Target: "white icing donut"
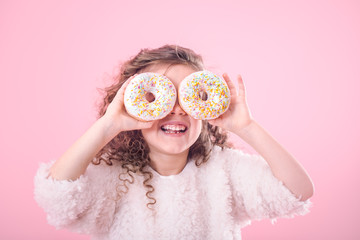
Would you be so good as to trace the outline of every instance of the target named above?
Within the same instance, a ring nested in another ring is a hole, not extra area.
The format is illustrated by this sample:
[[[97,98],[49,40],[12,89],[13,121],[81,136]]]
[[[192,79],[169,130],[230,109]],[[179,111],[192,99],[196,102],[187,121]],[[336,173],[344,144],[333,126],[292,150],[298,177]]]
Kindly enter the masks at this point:
[[[172,82],[166,77],[160,74],[152,73],[142,73],[133,78],[125,89],[124,98],[125,107],[129,115],[139,120],[145,121],[149,121],[156,120],[163,118],[169,114],[172,110],[175,104],[177,96],[176,89]],[[148,97],[150,93],[150,97]]]
[[[214,119],[218,117],[222,114],[228,109],[230,102],[230,92],[228,87],[226,83],[223,79],[216,75],[208,71],[200,71],[192,74],[186,77],[180,84],[178,91],[179,98],[179,102],[184,111],[192,117],[196,119],[207,120]]]

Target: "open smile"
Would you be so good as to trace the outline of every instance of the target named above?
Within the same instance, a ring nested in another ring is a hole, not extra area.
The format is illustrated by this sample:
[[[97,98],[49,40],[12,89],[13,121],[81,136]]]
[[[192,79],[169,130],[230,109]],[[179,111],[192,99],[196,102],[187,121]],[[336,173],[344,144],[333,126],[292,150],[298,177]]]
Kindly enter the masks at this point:
[[[182,121],[177,121],[171,120],[173,121],[168,121],[161,123],[160,127],[161,131],[165,133],[166,135],[177,136],[181,136],[185,134],[189,128],[188,124],[186,122]]]
[[[186,132],[188,128],[185,125],[181,124],[165,124],[161,126],[161,130],[166,133],[169,134],[177,134],[184,133]]]

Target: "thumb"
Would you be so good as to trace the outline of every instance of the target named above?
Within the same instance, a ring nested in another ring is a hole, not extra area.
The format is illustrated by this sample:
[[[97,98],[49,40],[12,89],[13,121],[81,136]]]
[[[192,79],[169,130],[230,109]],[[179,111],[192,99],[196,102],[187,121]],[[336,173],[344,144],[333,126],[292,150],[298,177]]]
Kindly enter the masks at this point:
[[[140,129],[147,129],[152,127],[154,123],[154,121],[142,122],[144,121],[139,121],[139,125]]]
[[[219,126],[220,119],[219,118],[215,118],[217,119],[208,120],[208,123],[215,126]]]

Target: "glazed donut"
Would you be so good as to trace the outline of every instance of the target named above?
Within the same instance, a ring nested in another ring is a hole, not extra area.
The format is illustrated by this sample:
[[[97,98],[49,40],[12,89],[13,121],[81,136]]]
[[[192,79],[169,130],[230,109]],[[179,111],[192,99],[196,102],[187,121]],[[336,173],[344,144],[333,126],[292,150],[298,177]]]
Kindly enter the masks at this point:
[[[142,73],[133,78],[128,85],[125,90],[124,97],[124,101],[125,107],[129,115],[139,120],[144,121],[148,121],[157,120],[163,118],[169,114],[172,110],[174,106],[176,101],[177,95],[176,89],[172,82],[166,77],[162,75],[154,73]]]
[[[226,83],[223,79],[216,75],[208,71],[200,71],[189,75],[181,82],[178,91],[179,98],[179,102],[182,108],[187,114],[196,119],[205,120],[215,119],[225,112],[228,108],[230,103],[230,92],[228,87]]]

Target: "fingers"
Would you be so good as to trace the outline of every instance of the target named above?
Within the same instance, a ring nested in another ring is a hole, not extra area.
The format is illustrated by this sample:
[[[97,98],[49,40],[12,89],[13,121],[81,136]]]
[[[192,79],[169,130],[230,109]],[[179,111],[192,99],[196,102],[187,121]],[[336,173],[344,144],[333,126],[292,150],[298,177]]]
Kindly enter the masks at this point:
[[[238,87],[237,89],[231,80],[230,80],[229,76],[225,73],[224,72],[223,77],[224,79],[228,85],[230,90],[230,92],[232,96],[236,96],[238,95],[244,97],[245,97],[246,92],[244,83],[242,78],[241,75],[238,75],[237,78]]]
[[[126,80],[116,94],[114,98],[117,102],[122,102],[124,98],[124,96],[125,90],[128,85],[130,82],[137,74],[136,74],[132,76]]]
[[[238,75],[237,79],[238,83],[239,94],[240,96],[244,96],[245,97],[246,92],[244,83],[242,78],[241,75]]]
[[[237,95],[237,91],[235,86],[232,82],[226,72],[225,74],[224,72],[223,77],[227,84],[229,88],[230,92],[230,93],[232,96],[236,96]]]

